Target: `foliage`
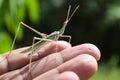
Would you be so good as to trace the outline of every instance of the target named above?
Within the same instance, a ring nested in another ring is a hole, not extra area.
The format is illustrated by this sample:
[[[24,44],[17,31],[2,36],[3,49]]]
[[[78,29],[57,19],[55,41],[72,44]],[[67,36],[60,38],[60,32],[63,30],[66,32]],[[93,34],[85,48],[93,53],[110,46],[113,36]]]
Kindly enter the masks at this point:
[[[119,69],[117,65],[118,61],[118,57],[116,56],[112,56],[112,57],[108,63],[104,63],[100,64],[99,69],[98,67],[98,72],[89,80],[120,80],[119,73],[120,75],[120,67]]]
[[[13,39],[12,39],[15,33],[16,33],[17,27],[20,22],[20,21],[24,21],[26,18],[28,13],[29,18],[30,21],[34,23],[38,22],[39,20],[39,4],[38,0],[6,0],[8,1],[4,0],[0,0],[0,20],[1,18],[0,23],[0,53],[4,52],[8,50],[10,50]],[[23,28],[21,27],[18,33],[17,38],[19,41],[23,36],[23,30],[22,30]],[[26,12],[27,10],[28,12],[27,14]],[[10,35],[11,33],[12,35],[12,36]]]
[[[89,80],[120,80],[119,73],[120,75],[120,69],[118,68],[113,67],[115,68],[113,69],[108,68],[110,67],[106,67],[106,65],[103,65],[99,67],[98,72]]]

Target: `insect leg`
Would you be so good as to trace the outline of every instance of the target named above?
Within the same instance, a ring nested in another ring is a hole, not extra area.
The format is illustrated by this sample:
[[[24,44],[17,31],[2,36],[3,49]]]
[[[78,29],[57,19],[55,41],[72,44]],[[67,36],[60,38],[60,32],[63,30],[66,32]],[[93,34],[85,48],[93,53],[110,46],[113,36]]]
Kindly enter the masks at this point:
[[[39,35],[43,37],[44,38],[48,35],[43,33],[42,33],[29,26],[22,22],[19,23],[21,24],[34,32]]]
[[[29,55],[28,53],[30,59],[29,63],[29,67],[28,74],[30,74],[31,68],[32,58],[32,54],[34,54],[34,48],[36,39],[37,40],[41,40],[43,38],[33,37],[32,46],[31,45],[32,49],[32,51]]]
[[[71,41],[71,36],[67,35],[62,35],[59,37],[65,37],[69,38],[69,44]]]
[[[42,42],[43,41],[54,41],[49,39],[43,38],[33,37],[33,40],[31,48],[32,46],[32,52],[28,54],[29,58],[30,58],[29,65],[29,74],[31,70],[32,57],[32,56],[35,52],[36,48],[35,47],[35,40],[38,40]],[[39,46],[39,47],[43,45],[44,44],[40,45]]]

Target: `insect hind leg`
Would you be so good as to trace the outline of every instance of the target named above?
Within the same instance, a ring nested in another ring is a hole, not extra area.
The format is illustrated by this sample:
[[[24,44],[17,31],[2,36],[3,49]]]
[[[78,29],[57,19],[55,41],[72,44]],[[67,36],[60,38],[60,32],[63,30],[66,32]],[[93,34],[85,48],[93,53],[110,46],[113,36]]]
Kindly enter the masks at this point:
[[[22,25],[31,30],[37,34],[41,36],[43,37],[41,38],[44,38],[48,35],[43,33],[42,33],[33,28],[22,22],[21,23],[20,21],[19,26]]]

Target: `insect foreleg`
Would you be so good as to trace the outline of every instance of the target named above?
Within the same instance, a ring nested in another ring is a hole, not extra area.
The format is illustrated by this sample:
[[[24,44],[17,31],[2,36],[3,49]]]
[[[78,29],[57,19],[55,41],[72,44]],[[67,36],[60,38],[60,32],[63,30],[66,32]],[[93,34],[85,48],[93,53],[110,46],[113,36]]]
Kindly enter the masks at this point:
[[[71,41],[71,36],[67,35],[62,35],[59,37],[65,37],[69,38],[69,44]]]

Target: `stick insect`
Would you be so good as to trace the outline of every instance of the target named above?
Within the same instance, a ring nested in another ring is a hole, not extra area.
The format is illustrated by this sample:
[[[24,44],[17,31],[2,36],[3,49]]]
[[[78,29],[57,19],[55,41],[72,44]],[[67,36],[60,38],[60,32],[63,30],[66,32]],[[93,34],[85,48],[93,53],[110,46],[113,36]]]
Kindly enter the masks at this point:
[[[56,40],[54,41],[58,40],[59,37],[69,37],[69,39],[70,37],[69,42],[71,41],[71,36],[65,35],[63,35],[66,27],[68,23],[76,11],[79,7],[79,4],[72,13],[70,16],[70,12],[71,6],[69,6],[69,7],[66,20],[65,20],[63,25],[61,29],[57,31],[55,31],[48,35],[43,33],[41,33],[38,31],[30,27],[22,22],[19,23],[30,29],[39,35],[43,37],[42,38],[34,37],[33,40],[32,46],[21,52],[21,53],[25,53],[31,51],[32,50],[36,51],[40,46],[49,41],[51,41]],[[33,51],[27,55],[31,55],[35,53],[31,53],[33,52]],[[34,44],[35,40],[39,40],[39,41]]]
[[[11,49],[12,50],[14,44],[16,39],[17,33],[19,29],[20,25],[22,25],[26,27],[39,35],[43,37],[42,38],[34,37],[33,40],[32,46],[29,47],[20,53],[30,53],[28,54],[30,58],[29,67],[30,70],[32,60],[32,56],[34,53],[38,53],[37,52],[42,46],[43,45],[49,42],[50,41],[54,41],[58,40],[59,37],[69,37],[69,43],[71,39],[71,36],[63,35],[66,27],[68,23],[76,11],[79,7],[79,4],[75,9],[71,14],[70,16],[70,13],[71,7],[70,5],[67,13],[67,17],[63,24],[62,28],[60,30],[52,32],[52,33],[48,35],[40,32],[34,29],[22,22],[20,22],[18,28],[14,39],[13,42]],[[39,41],[35,43],[35,40],[39,40]],[[11,51],[10,52],[11,54]]]

